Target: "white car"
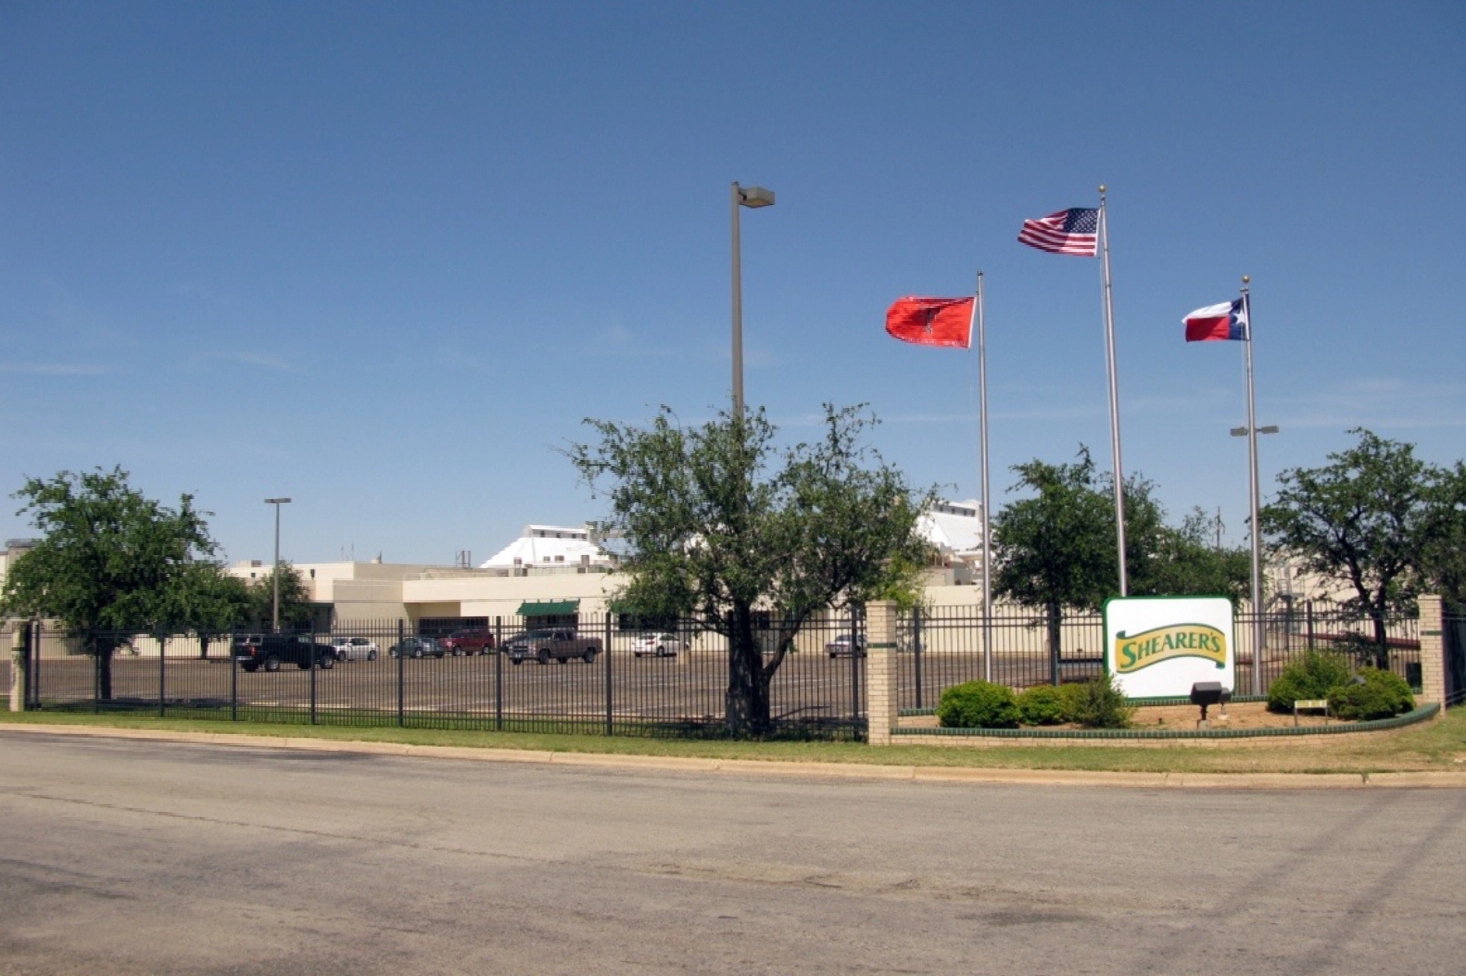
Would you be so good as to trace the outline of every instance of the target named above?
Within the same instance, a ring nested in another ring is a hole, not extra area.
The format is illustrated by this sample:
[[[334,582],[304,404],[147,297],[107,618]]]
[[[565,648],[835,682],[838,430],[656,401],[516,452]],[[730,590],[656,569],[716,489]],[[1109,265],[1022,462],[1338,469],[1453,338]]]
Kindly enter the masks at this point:
[[[679,650],[687,650],[689,646],[687,642],[680,639],[672,634],[659,632],[640,635],[632,641],[632,649],[635,657],[651,656],[662,657],[675,657]]]
[[[380,652],[378,645],[369,639],[362,637],[339,637],[332,640],[332,645],[336,651],[338,659],[342,661],[350,661],[363,660],[371,661],[376,660]]]

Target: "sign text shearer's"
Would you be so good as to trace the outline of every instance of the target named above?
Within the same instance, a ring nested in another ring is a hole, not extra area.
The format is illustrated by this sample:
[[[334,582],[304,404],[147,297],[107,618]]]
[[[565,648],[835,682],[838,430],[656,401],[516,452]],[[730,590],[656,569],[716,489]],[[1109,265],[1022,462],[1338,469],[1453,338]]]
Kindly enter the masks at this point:
[[[1134,672],[1160,662],[1185,657],[1198,657],[1214,662],[1218,670],[1225,667],[1227,656],[1226,637],[1222,631],[1208,625],[1188,623],[1160,627],[1129,636],[1123,630],[1115,636],[1114,655],[1115,669],[1121,674]]]

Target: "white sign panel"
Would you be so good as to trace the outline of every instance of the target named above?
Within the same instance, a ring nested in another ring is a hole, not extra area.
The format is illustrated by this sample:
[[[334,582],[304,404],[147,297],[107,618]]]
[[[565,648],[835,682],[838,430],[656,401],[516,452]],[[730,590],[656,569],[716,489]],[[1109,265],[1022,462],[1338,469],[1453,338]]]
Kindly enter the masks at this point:
[[[1220,682],[1228,691],[1234,687],[1235,637],[1232,602],[1225,597],[1130,597],[1109,599],[1104,606],[1106,668],[1124,695],[1134,698],[1188,696],[1195,682]]]

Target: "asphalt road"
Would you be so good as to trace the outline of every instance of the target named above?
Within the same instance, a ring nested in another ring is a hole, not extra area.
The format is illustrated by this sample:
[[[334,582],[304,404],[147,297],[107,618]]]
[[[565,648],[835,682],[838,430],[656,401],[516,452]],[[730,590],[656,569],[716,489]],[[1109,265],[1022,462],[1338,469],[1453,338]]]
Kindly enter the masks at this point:
[[[1458,880],[1466,846],[1466,791],[1151,792],[1142,790],[825,781],[355,756],[0,733],[0,972],[7,974],[331,974],[548,973],[809,974],[1461,973],[1466,940],[1466,903]]]

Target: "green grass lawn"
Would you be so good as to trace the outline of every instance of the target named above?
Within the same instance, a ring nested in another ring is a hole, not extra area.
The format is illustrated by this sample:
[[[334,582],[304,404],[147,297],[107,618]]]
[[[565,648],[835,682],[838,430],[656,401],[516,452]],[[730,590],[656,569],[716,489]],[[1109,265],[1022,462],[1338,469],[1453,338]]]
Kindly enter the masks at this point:
[[[1253,744],[1221,741],[1207,746],[1065,745],[989,746],[978,748],[910,746],[877,748],[856,742],[755,742],[486,731],[352,727],[260,722],[236,722],[121,714],[93,714],[58,712],[0,713],[0,730],[8,723],[88,726],[101,728],[156,729],[333,740],[605,754],[740,759],[747,760],[1057,770],[1244,773],[1249,772],[1373,772],[1466,769],[1466,707],[1449,710],[1443,719],[1402,730],[1354,736],[1291,737],[1275,740],[1250,740]]]

